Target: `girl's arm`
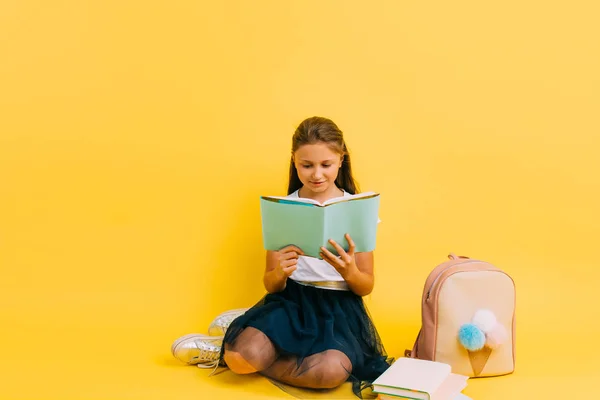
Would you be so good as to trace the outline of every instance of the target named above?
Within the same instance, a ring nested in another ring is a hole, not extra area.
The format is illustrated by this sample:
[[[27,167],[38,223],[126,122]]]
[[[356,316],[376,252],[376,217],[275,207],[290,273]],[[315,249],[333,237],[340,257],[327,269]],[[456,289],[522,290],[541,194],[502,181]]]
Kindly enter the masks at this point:
[[[374,276],[373,272],[374,266],[374,257],[373,252],[354,253],[356,269],[350,268],[345,277],[343,276],[349,287],[353,292],[360,296],[366,296],[372,292],[374,285]]]

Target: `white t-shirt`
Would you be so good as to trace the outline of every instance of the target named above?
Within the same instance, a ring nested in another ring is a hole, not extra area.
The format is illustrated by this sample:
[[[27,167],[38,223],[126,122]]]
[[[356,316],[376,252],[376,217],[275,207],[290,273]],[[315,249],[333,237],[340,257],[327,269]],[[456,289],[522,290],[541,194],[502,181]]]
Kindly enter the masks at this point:
[[[297,268],[289,278],[295,281],[304,282],[335,281],[344,281],[344,279],[335,268],[325,261],[317,258],[305,256],[300,256],[297,264]],[[298,190],[286,197],[299,198]],[[350,193],[344,191],[343,197],[350,196]]]

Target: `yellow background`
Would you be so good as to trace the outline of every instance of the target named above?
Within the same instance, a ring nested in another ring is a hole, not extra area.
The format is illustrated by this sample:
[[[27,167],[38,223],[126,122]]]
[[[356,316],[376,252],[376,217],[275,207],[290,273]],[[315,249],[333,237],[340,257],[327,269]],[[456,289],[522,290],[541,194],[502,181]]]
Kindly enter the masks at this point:
[[[239,377],[228,372],[209,378],[208,371],[181,365],[169,354],[172,341],[182,334],[203,331],[218,311],[250,305],[262,295],[263,260],[258,195],[285,193],[291,134],[301,119],[316,114],[333,118],[345,133],[361,189],[382,192],[381,222],[376,253],[376,288],[366,300],[390,354],[397,357],[412,344],[419,326],[420,291],[427,275],[450,251],[493,262],[513,276],[517,285],[517,371],[509,377],[471,380],[465,393],[479,400],[584,396],[598,384],[598,281],[600,105],[600,9],[594,1],[549,2],[537,1],[391,1],[359,2],[337,1],[20,1],[0,2],[0,399],[202,398],[284,398],[288,396],[259,376]]]

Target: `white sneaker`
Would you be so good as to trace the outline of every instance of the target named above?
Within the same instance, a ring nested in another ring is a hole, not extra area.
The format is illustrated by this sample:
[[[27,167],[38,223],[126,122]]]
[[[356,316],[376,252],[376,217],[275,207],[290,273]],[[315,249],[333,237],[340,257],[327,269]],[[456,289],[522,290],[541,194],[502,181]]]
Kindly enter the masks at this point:
[[[208,330],[208,334],[212,336],[224,336],[228,328],[234,319],[244,314],[249,308],[241,308],[239,309],[234,309],[226,311],[218,315],[210,324]]]
[[[220,353],[222,345],[223,336],[210,336],[199,334],[188,334],[177,339],[172,345],[171,349],[173,356],[182,362],[191,365],[196,365],[201,368],[209,368],[218,367],[220,360]]]

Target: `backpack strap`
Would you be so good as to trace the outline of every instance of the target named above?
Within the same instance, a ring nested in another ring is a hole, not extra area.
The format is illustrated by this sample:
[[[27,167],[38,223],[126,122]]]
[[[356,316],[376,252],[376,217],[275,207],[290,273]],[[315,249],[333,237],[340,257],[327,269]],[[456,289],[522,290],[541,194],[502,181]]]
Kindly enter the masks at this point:
[[[413,346],[412,350],[410,349],[406,349],[403,356],[411,358],[415,358],[417,357],[418,349],[418,345],[419,339],[421,335],[422,329],[420,329],[416,339]]]
[[[469,257],[465,256],[458,256],[454,253],[450,253],[448,256],[448,258],[452,260],[463,259],[469,259]]]
[[[417,358],[418,352],[418,343],[420,338],[422,334],[422,327],[419,331],[419,332],[415,341],[412,349],[406,349],[403,356],[413,358]],[[451,260],[465,259],[469,259],[469,257],[465,256],[459,256],[454,253],[450,253],[447,257]]]

